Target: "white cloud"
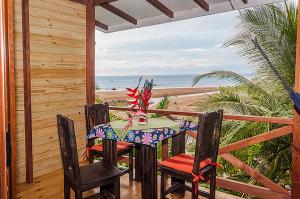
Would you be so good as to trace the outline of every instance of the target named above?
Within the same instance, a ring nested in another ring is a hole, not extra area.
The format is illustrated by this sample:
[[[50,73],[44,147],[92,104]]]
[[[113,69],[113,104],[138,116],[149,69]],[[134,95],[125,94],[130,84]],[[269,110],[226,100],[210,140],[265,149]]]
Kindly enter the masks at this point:
[[[220,69],[231,69],[237,72],[249,72],[250,70],[234,52],[232,48],[223,48],[222,45],[233,33],[236,22],[235,18],[237,14],[232,12],[192,19],[142,28],[107,34],[96,31],[96,75],[142,75],[165,74],[192,74]]]

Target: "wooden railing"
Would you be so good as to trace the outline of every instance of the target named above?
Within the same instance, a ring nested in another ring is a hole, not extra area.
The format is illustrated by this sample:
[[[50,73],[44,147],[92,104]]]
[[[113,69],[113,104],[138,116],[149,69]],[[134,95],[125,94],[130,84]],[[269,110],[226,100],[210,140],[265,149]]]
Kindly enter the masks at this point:
[[[290,192],[268,178],[230,153],[231,152],[256,144],[277,138],[287,135],[292,133],[293,118],[287,118],[265,117],[257,116],[231,115],[224,115],[224,120],[231,120],[253,122],[260,122],[282,124],[286,126],[267,132],[242,140],[227,145],[220,148],[218,155],[235,167],[240,169],[263,186],[259,186],[245,183],[224,178],[220,177],[217,178],[217,183],[219,187],[230,190],[244,193],[250,195],[263,198],[278,199],[284,199],[291,198]],[[153,109],[148,111],[150,113],[155,113],[159,115],[163,115],[173,119],[173,116],[183,116],[198,117],[201,112],[180,112],[176,111],[156,110]],[[167,158],[168,148],[166,145],[163,145],[162,155],[163,159]],[[111,107],[110,106],[110,110],[121,111],[129,111],[129,108]],[[189,131],[185,133],[191,137],[196,139],[198,133],[194,131]]]

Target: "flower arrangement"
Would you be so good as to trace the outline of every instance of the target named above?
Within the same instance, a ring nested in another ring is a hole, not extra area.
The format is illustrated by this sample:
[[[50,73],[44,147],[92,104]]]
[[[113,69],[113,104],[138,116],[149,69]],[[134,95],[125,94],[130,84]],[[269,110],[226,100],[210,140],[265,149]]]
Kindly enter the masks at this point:
[[[133,115],[140,118],[139,119],[140,123],[146,122],[147,120],[147,115],[149,104],[152,94],[153,83],[153,79],[150,80],[150,81],[147,79],[145,80],[144,85],[142,89],[139,89],[140,84],[142,79],[142,77],[140,77],[137,87],[133,89],[129,88],[127,88],[127,91],[131,92],[128,94],[127,95],[132,98],[134,99],[131,103],[131,105],[130,110],[135,113]]]

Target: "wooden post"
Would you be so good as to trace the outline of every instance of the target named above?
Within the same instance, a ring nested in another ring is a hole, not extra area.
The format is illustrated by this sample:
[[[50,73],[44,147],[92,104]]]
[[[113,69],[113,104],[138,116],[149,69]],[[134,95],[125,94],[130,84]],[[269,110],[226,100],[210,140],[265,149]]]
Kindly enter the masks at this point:
[[[94,104],[95,102],[95,7],[93,4],[93,0],[89,0],[87,1],[86,10],[86,92],[87,104]]]
[[[11,151],[10,174],[10,182],[11,190],[10,194],[12,199],[16,199],[16,185],[17,187],[16,178],[16,118],[15,97],[15,68],[14,70],[15,65],[14,58],[15,60],[14,53],[15,50],[14,45],[14,0],[8,0],[7,6],[8,8],[8,34],[9,39],[8,43],[9,47],[9,58],[8,79],[8,89],[9,94],[8,98],[9,108],[9,118],[10,126],[9,124],[11,147]]]
[[[25,143],[26,165],[26,182],[29,183],[33,182],[33,166],[32,143],[32,122],[31,99],[31,79],[30,56],[30,46],[29,19],[29,1],[27,0],[23,0],[22,3],[22,24],[23,46],[23,72],[24,94],[24,106],[25,128]]]
[[[7,50],[8,42],[7,17],[7,1],[3,0],[5,1],[1,1],[0,14],[0,199],[7,199],[8,197],[7,186],[8,188],[8,181],[6,155],[6,133],[8,126],[8,105],[7,100],[8,102],[7,93],[7,77],[8,55]]]
[[[14,72],[14,57],[13,28],[13,0],[8,0],[6,1],[2,1],[1,10],[1,42],[1,46],[0,53],[1,57],[0,72],[0,94],[0,108],[1,112],[0,119],[1,117],[0,126],[1,131],[0,140],[0,145],[1,147],[0,152],[2,152],[0,156],[0,177],[0,198],[15,198],[16,179],[15,165],[15,151],[14,149],[10,158],[11,160],[10,162],[6,162],[7,157],[6,150],[9,145],[6,140],[6,131],[10,129],[10,141],[15,140],[15,95]],[[15,149],[15,142],[10,144],[12,144],[12,148]],[[8,186],[10,188],[8,192],[6,192]]]
[[[293,134],[292,157],[292,198],[294,199],[299,198],[300,194],[300,113],[294,110]],[[300,92],[300,0],[298,0],[298,14],[297,18],[298,22],[297,31],[296,55],[295,77],[295,90],[296,92]]]

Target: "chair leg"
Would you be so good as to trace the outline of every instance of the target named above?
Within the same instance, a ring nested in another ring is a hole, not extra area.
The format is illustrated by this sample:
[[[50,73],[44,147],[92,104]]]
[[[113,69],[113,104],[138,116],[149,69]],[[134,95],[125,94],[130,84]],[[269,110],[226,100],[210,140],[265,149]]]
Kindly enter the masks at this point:
[[[92,152],[91,151],[87,151],[88,155],[88,160],[89,164],[93,163],[94,156]]]
[[[192,199],[198,199],[198,183],[192,183]]]
[[[131,149],[131,151],[129,153],[129,182],[132,182],[133,180],[133,157],[134,153],[133,155],[133,149]]]
[[[75,199],[82,199],[82,192],[77,190],[75,192]]]
[[[216,183],[216,170],[215,168],[210,177],[210,195],[209,199],[215,199]]]
[[[160,193],[161,191],[160,196],[160,198],[163,199],[165,199],[165,195],[166,185],[166,174],[165,176],[164,172],[161,171],[161,188]]]
[[[65,177],[64,179],[64,199],[70,199],[70,187]]]
[[[120,199],[120,177],[118,177],[115,182],[114,185],[115,199]]]

